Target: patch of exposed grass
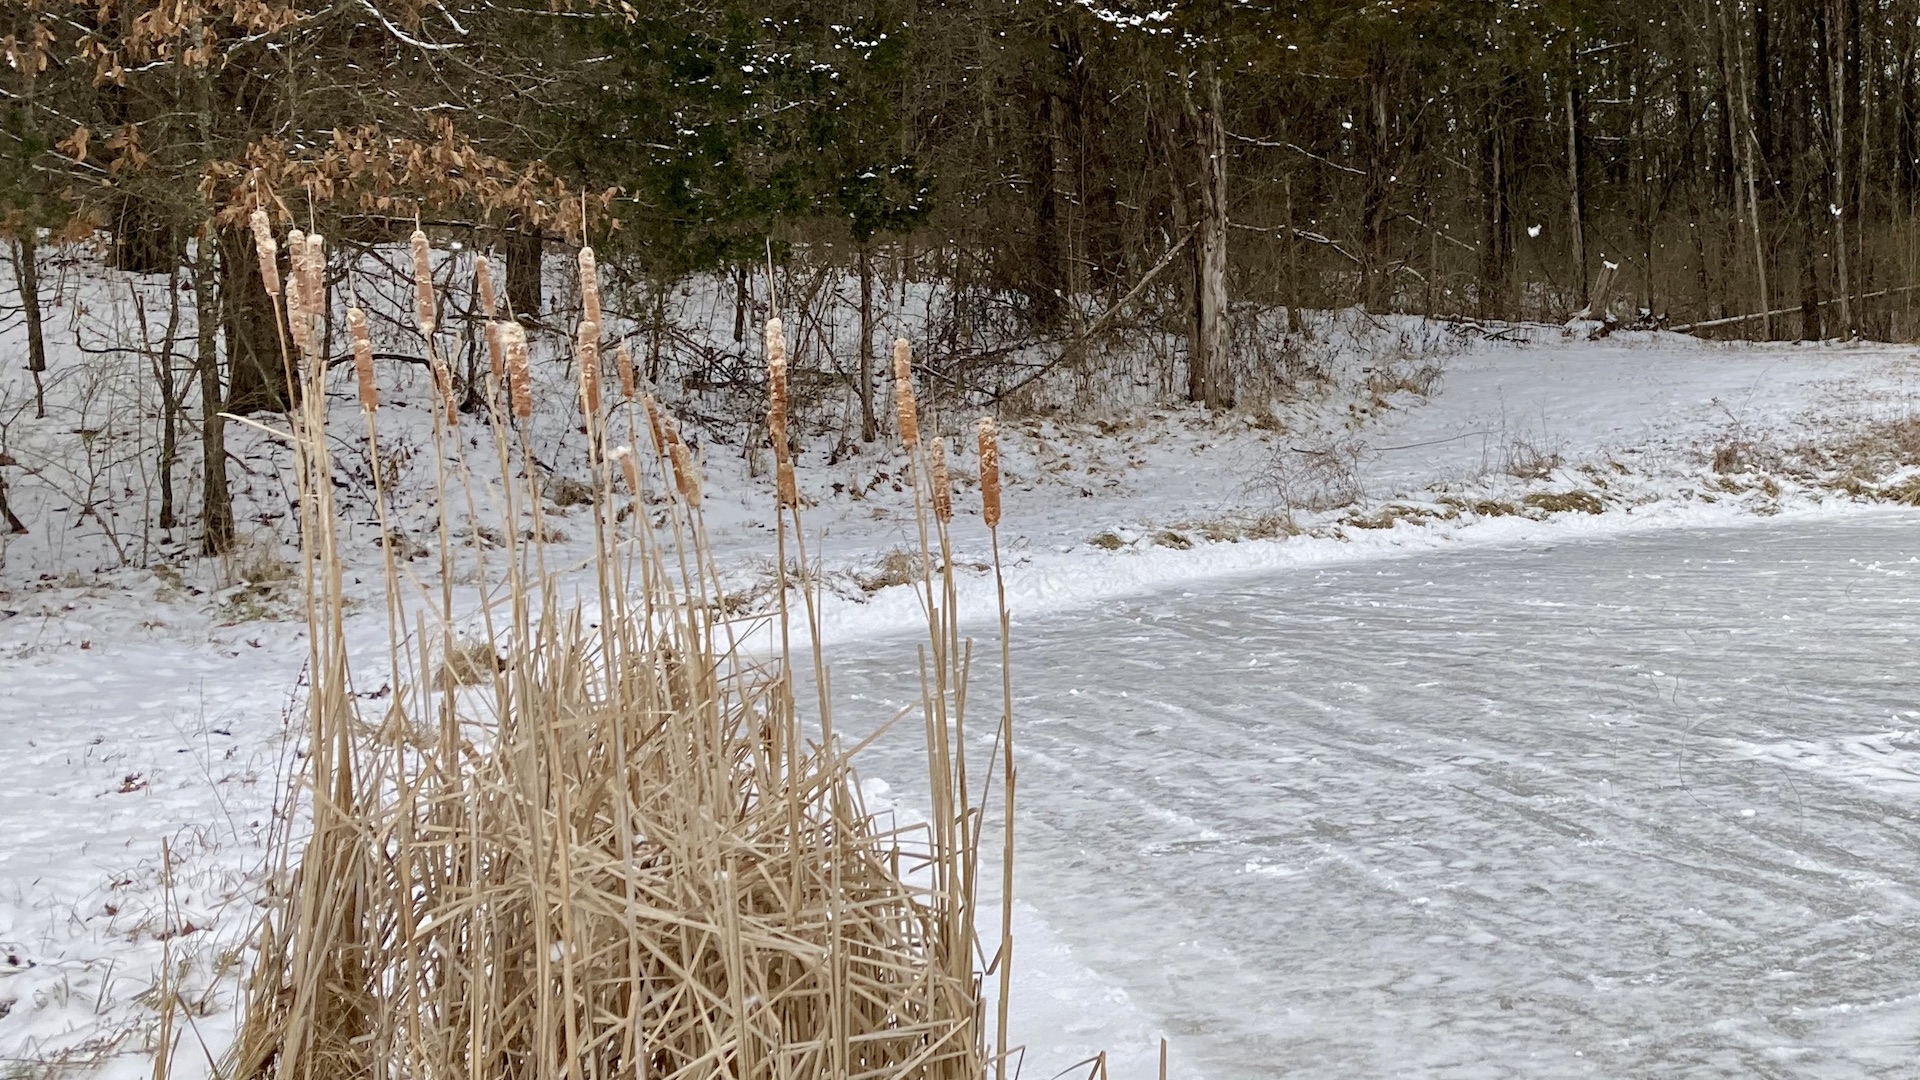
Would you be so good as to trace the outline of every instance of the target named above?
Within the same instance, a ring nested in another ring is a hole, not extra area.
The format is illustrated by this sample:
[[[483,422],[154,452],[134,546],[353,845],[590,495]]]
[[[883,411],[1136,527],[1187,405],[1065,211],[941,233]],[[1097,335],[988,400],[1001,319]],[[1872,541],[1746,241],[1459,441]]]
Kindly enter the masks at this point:
[[[1578,512],[1597,515],[1605,511],[1604,503],[1594,495],[1584,491],[1575,490],[1566,492],[1540,492],[1527,495],[1522,500],[1524,505],[1551,513]]]

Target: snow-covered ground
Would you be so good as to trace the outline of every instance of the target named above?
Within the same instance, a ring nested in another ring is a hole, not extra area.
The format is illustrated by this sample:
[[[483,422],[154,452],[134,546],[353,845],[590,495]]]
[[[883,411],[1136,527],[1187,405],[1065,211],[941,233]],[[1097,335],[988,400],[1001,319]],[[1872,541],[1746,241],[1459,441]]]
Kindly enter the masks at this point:
[[[1904,752],[1891,664],[1902,641],[1910,517],[1890,517],[1832,476],[1763,462],[1909,415],[1919,375],[1904,348],[1734,347],[1657,334],[1570,343],[1545,330],[1530,345],[1488,340],[1394,363],[1444,368],[1426,399],[1402,389],[1213,418],[1178,408],[1053,415],[1009,423],[1007,525],[1023,749],[1022,908],[1016,1010],[1032,1076],[1047,1077],[1097,1049],[1116,1051],[1116,1075],[1149,1076],[1164,1032],[1179,1076],[1898,1075],[1881,1040],[1915,1018],[1900,980],[1913,907],[1896,828],[1912,824],[1884,765]],[[194,1003],[250,930],[247,873],[262,853],[304,647],[271,590],[177,558],[72,580],[42,567],[97,540],[51,486],[31,496],[37,534],[12,546],[0,584],[0,940],[0,1068],[65,1053],[138,1074],[158,964],[183,958]],[[823,620],[847,712],[899,693],[900,632],[921,618],[912,590],[885,586],[886,555],[912,546],[897,457],[874,449],[838,459],[818,446],[800,459],[817,551],[838,586]],[[745,593],[770,560],[769,488],[736,445],[705,443],[712,536]],[[220,1046],[232,990],[216,986],[182,1042],[182,1067]],[[986,543],[962,493],[959,559],[979,561]],[[991,579],[967,570],[961,602],[988,618]],[[422,433],[396,401],[381,422],[424,450]],[[898,781],[912,772],[883,749],[866,771]],[[249,505],[271,506],[277,481],[262,464]],[[580,533],[589,519],[577,509],[549,520]]]

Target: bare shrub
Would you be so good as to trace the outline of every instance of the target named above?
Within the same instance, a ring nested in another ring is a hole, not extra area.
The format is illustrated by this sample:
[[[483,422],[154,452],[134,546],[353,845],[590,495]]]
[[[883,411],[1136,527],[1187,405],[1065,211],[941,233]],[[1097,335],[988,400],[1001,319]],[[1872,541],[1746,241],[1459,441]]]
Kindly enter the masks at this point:
[[[1563,463],[1563,456],[1555,450],[1544,447],[1527,436],[1515,436],[1509,440],[1503,452],[1502,471],[1517,478],[1525,480],[1540,480],[1549,478]]]
[[[1290,512],[1316,513],[1351,505],[1365,497],[1359,468],[1366,447],[1356,439],[1331,437],[1311,444],[1283,446],[1274,456],[1265,483],[1281,507]]]

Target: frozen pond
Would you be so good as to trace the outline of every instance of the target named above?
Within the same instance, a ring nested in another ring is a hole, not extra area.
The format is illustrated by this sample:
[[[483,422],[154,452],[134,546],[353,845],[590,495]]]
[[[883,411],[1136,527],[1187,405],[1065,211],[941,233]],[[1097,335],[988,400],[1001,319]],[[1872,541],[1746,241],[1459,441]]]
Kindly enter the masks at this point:
[[[1914,1077],[1920,1058],[1920,713],[1913,712],[1920,645],[1920,515],[1861,516],[1360,562],[1141,598],[1016,625],[1021,765],[1020,888],[1076,957],[1167,1029],[1184,1059],[1206,1078],[1541,1077]],[[835,650],[834,681],[844,723],[914,692],[896,679],[901,644],[872,641]],[[910,769],[897,742],[867,758],[867,771],[904,780]],[[997,701],[997,673],[983,667],[975,683]]]

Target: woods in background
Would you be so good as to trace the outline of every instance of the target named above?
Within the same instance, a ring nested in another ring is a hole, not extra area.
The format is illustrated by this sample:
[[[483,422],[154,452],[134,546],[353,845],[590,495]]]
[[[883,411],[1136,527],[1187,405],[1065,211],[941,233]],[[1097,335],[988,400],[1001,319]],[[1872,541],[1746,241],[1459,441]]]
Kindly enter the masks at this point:
[[[36,379],[46,366],[34,253],[50,243],[98,236],[116,269],[177,277],[198,315],[191,383],[203,441],[209,546],[223,544],[221,414],[285,407],[274,320],[242,231],[255,206],[326,232],[344,260],[380,250],[423,223],[439,237],[500,254],[514,313],[537,328],[553,303],[538,274],[542,249],[590,239],[624,283],[628,317],[696,275],[735,283],[735,340],[749,344],[773,265],[857,280],[859,345],[843,377],[867,441],[875,437],[875,323],[885,280],[936,281],[954,297],[922,346],[929,356],[972,364],[969,386],[1000,396],[1129,328],[1150,327],[1184,342],[1177,392],[1214,408],[1232,406],[1266,364],[1246,314],[1337,307],[1475,320],[1600,318],[1757,339],[1911,338],[1920,309],[1919,0],[1418,0],[1400,5],[1099,0],[714,0],[698,3],[484,0],[4,0],[0,7],[0,207]],[[657,332],[643,373],[662,376]]]

